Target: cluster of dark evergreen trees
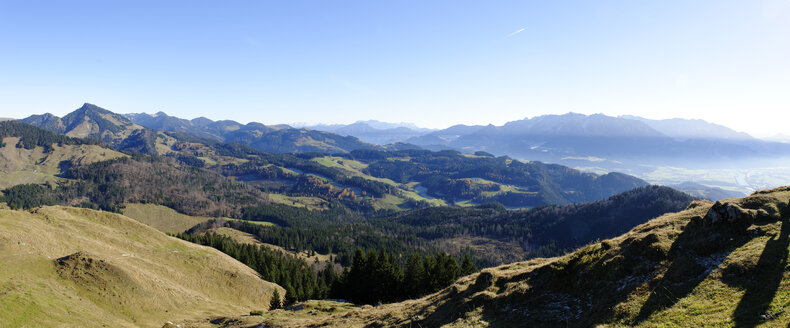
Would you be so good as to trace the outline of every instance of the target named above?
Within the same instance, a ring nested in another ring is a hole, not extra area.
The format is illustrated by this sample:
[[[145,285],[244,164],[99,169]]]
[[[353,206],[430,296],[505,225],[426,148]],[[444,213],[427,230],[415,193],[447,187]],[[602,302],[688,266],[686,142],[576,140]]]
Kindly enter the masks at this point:
[[[11,209],[17,209],[30,208],[48,205],[53,205],[61,203],[62,201],[57,193],[52,190],[51,186],[47,185],[29,184],[25,184],[21,185],[18,185],[5,189],[0,197],[0,202],[6,202]]]
[[[19,148],[32,149],[38,146],[43,147],[45,152],[49,151],[53,144],[64,145],[75,145],[90,144],[99,145],[104,143],[94,139],[87,139],[73,138],[69,137],[45,130],[17,121],[4,121],[0,123],[0,147],[4,147],[2,139],[8,137],[18,137],[19,141],[15,146]]]
[[[190,228],[186,233],[199,234],[218,227],[228,227],[251,234],[264,243],[274,244],[293,251],[314,251],[324,254],[334,254],[333,262],[349,267],[355,248],[360,247],[364,249],[387,249],[400,254],[416,252],[425,253],[432,253],[439,250],[424,239],[417,237],[407,228],[396,226],[392,229],[382,230],[357,215],[344,215],[339,209],[322,211],[312,211],[280,205],[278,206],[264,206],[253,208],[245,208],[244,212],[253,216],[248,217],[256,220],[274,222],[279,226],[266,226],[239,220],[213,219]]]
[[[340,280],[335,286],[334,291],[336,296],[360,304],[372,304],[385,303],[420,297],[437,291],[450,285],[462,276],[471,274],[478,271],[470,256],[466,253],[461,265],[453,256],[440,252],[433,255],[422,256],[415,253],[408,257],[404,268],[399,257],[382,249],[378,252],[370,250],[366,253],[358,247],[354,254],[351,267],[345,271]]]
[[[338,275],[333,264],[328,263],[321,269],[293,256],[261,246],[238,243],[227,237],[209,233],[198,235],[180,234],[176,236],[191,242],[213,247],[229,255],[257,271],[264,280],[274,282],[286,289],[285,304],[311,299],[339,298],[348,300],[358,304],[373,304],[393,302],[422,296],[437,291],[450,285],[460,277],[478,271],[467,253],[460,265],[455,257],[439,251],[434,255],[420,255],[413,252],[404,263],[402,258],[384,250],[369,250],[366,254],[360,247],[355,251],[351,266],[345,269],[342,275]]]
[[[337,280],[337,276],[331,264],[322,270],[315,270],[314,267],[302,260],[281,252],[257,245],[237,243],[229,237],[208,233],[199,235],[178,234],[177,237],[188,241],[215,248],[247,265],[259,273],[263,279],[277,284],[286,289],[285,302],[290,303],[310,299],[321,299],[328,298],[333,284]]]

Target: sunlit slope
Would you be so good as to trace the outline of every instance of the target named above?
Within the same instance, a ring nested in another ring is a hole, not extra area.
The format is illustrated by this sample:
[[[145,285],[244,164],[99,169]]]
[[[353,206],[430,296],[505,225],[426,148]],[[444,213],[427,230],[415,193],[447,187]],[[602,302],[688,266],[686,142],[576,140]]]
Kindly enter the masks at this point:
[[[266,310],[275,287],[284,293],[277,285],[261,280],[253,270],[214,249],[191,244],[172,237],[124,216],[98,211],[54,206],[41,208],[31,212],[0,209],[0,315],[4,326],[16,327],[61,326],[161,326],[167,321],[177,322],[219,314],[243,314],[253,310]]]
[[[191,216],[183,214],[165,206],[152,204],[145,204],[125,203],[122,213],[126,216],[148,225],[156,229],[166,233],[170,233],[174,234],[181,233],[198,224],[207,221],[212,217],[196,216]]]
[[[48,151],[43,147],[36,147],[29,149],[18,147],[19,137],[8,137],[1,140],[3,145],[0,149],[0,188],[5,188],[20,184],[33,183],[37,184],[48,182],[54,183],[59,180],[56,176],[62,173],[63,169],[71,165],[85,165],[100,161],[117,158],[125,155],[116,151],[96,145],[70,145],[66,144],[60,145],[54,144]]]
[[[487,269],[478,274],[463,278],[447,289],[422,299],[377,307],[330,318],[326,321],[317,320],[315,324],[350,327],[371,325],[378,326],[467,327],[488,326],[503,327],[524,326],[547,327],[560,325],[564,327],[697,327],[706,326],[729,327],[787,327],[790,322],[790,272],[787,268],[790,228],[788,203],[790,187],[756,193],[746,198],[725,200],[719,204],[696,202],[685,211],[665,215],[650,221],[617,238],[591,244],[563,257],[533,260]]]

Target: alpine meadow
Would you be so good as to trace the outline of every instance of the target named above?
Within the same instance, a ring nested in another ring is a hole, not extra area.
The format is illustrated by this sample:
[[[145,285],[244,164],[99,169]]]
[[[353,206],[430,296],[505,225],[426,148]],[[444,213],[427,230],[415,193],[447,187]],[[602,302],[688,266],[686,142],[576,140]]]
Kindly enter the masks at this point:
[[[365,1],[109,2],[81,0],[72,3],[0,1],[0,327],[151,327],[176,328],[337,327],[790,327],[790,92],[790,2],[784,0],[627,2],[455,1]]]

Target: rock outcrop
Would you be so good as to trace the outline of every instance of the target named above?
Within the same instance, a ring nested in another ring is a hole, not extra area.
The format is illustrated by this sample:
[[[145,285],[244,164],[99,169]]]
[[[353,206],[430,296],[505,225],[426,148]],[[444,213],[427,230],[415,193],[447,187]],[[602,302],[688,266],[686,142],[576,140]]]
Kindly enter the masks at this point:
[[[703,223],[707,226],[715,224],[726,223],[741,225],[745,228],[751,225],[756,219],[768,217],[769,213],[762,209],[745,209],[736,204],[730,203],[729,202],[723,203],[717,201],[709,210],[703,219]]]

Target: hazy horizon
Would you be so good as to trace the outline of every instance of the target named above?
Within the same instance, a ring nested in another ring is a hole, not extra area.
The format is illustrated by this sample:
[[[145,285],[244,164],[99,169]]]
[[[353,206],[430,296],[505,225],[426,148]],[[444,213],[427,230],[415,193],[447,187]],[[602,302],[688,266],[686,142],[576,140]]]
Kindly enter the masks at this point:
[[[42,5],[25,2],[0,3],[0,63],[0,117],[20,117],[48,112],[61,116],[87,101],[119,113],[163,111],[176,117],[222,119],[270,124],[337,124],[372,119],[388,122],[410,122],[426,128],[442,128],[458,124],[499,124],[528,117],[573,112],[585,114],[634,115],[652,119],[684,118],[705,120],[762,138],[784,132],[790,111],[790,0],[737,1],[569,2],[506,1],[459,3],[455,1],[409,1],[393,3],[360,1],[326,2],[267,2],[199,3],[182,1],[121,3],[96,1],[53,2]]]
[[[501,126],[506,123],[519,120],[530,119],[541,116],[553,115],[580,114],[588,116],[601,114],[613,117],[619,117],[623,115],[608,115],[604,113],[598,113],[586,114],[574,112],[569,112],[558,114],[544,114],[505,121],[501,123],[485,123],[481,122],[469,123],[457,123],[449,125],[433,127],[424,126],[416,122],[404,120],[398,121],[386,121],[367,118],[356,119],[349,121],[341,121],[329,123],[325,122],[275,122],[245,121],[237,120],[227,116],[223,116],[218,118],[214,118],[203,116],[188,117],[175,115],[162,110],[153,111],[123,112],[118,112],[102,106],[98,104],[92,104],[119,114],[145,114],[152,115],[161,112],[169,116],[190,120],[202,117],[210,119],[214,121],[227,120],[235,121],[242,124],[254,123],[262,123],[266,125],[279,125],[283,124],[298,128],[303,127],[321,126],[342,125],[347,125],[359,122],[372,121],[377,121],[390,124],[401,124],[406,125],[410,124],[424,129],[439,130],[445,129],[457,125],[490,125]],[[765,135],[757,135],[735,129],[729,126],[700,118],[689,118],[692,120],[702,120],[710,123],[720,125],[732,129],[737,132],[743,132],[757,138],[769,138],[773,136],[784,135],[781,133],[777,133]],[[73,109],[62,112],[45,112],[61,117],[80,107],[78,106]],[[34,115],[46,114],[44,113],[33,113],[21,117],[5,116],[0,116],[2,118],[22,119]],[[654,118],[639,116],[647,119],[662,120]],[[665,118],[668,119],[677,119],[678,117]],[[631,114],[622,114],[626,116]]]

